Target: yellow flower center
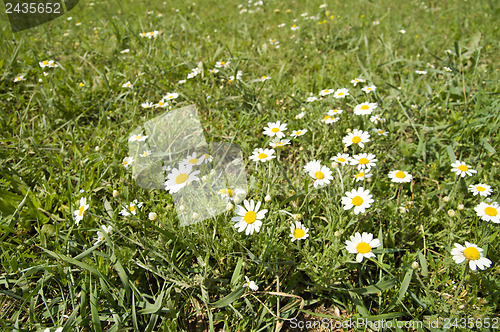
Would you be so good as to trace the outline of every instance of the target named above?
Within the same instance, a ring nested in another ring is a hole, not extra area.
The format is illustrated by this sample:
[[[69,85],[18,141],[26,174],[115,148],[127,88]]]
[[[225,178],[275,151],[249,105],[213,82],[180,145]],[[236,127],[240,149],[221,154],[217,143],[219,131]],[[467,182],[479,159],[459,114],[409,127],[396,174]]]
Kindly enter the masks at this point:
[[[49,63],[46,59],[44,62],[43,60],[43,65],[48,65]]]
[[[184,173],[179,174],[176,178],[176,182],[177,184],[181,184],[185,182],[186,182],[189,177],[188,174]]]
[[[336,159],[338,160],[337,161],[341,162],[345,162],[347,160],[345,158],[341,157]]]
[[[301,134],[302,132],[301,131],[297,131],[296,134],[297,136]]]
[[[379,135],[380,134],[384,134],[384,131],[382,130],[378,130]]]
[[[274,128],[271,130],[274,134],[275,133],[279,132],[280,129],[278,128]]]
[[[486,190],[484,187],[478,186],[476,188],[477,191],[482,192]]]
[[[248,211],[245,213],[244,220],[247,224],[252,224],[256,221],[257,217],[256,213],[253,211]]]
[[[402,179],[405,178],[405,173],[403,171],[400,171],[396,172],[395,176],[398,178]]]
[[[361,142],[361,138],[359,136],[355,136],[352,138],[352,142],[356,144],[360,142]]]
[[[356,178],[363,177],[364,176],[364,172],[361,172],[357,174],[356,177]]]
[[[328,93],[330,91],[327,89],[323,91],[325,92],[323,93]]]
[[[352,204],[356,206],[360,206],[363,202],[363,198],[359,196],[354,196],[356,197],[352,198]]]
[[[462,165],[458,166],[458,169],[463,172],[469,171],[468,170],[469,168],[465,165]]]
[[[80,206],[79,211],[79,216],[82,216],[85,210],[85,206],[81,205],[83,206]]]
[[[360,242],[356,247],[357,252],[361,254],[365,254],[370,252],[371,251],[371,247],[368,243],[364,242]]]
[[[230,189],[227,189],[227,193],[229,197],[233,197],[234,196],[234,192]]]
[[[305,233],[303,229],[298,228],[294,230],[294,234],[293,234],[296,239],[300,239],[300,238],[304,237]]]
[[[365,105],[361,106],[361,109],[364,110],[368,110],[369,108],[369,106],[368,105]]]
[[[323,120],[323,121],[327,121],[328,120],[332,118],[329,116],[325,116]]]
[[[209,154],[205,154],[203,155],[205,159],[209,159],[210,155]]]
[[[260,153],[258,156],[259,159],[263,159],[268,157],[268,155],[264,153]]]
[[[464,256],[469,260],[477,260],[480,258],[480,254],[478,250],[474,247],[467,247],[463,252]]]
[[[190,164],[194,164],[198,163],[199,159],[195,158],[191,159],[189,161]]]
[[[136,135],[136,139],[138,140],[142,138],[142,135]]]
[[[338,95],[340,96],[344,94],[343,92],[339,92]]]
[[[222,61],[219,63],[224,66],[226,64],[224,63],[226,62]]]
[[[315,172],[315,177],[320,180],[324,178],[324,173],[320,171],[316,171],[318,172]]]
[[[128,161],[124,161],[123,164],[125,166],[129,164],[129,162]]]
[[[266,76],[262,76],[262,79],[266,79],[268,77]]]
[[[130,208],[129,208],[131,212],[135,211],[135,206],[134,205],[130,205]]]
[[[484,212],[489,216],[493,216],[492,217],[496,216],[498,212],[497,211],[494,207],[488,206],[490,207],[486,207]]]
[[[295,24],[291,27],[296,28],[297,26]]]
[[[359,160],[359,164],[363,164],[364,165],[369,163],[369,160],[366,158],[362,158]],[[354,142],[354,139],[353,140]]]

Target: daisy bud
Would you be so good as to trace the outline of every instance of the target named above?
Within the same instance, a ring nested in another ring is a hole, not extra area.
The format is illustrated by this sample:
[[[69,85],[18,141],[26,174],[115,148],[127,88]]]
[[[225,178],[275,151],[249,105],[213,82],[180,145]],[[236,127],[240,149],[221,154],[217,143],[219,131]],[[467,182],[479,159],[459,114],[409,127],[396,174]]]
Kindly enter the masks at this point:
[[[294,216],[294,220],[297,221],[301,219],[302,219],[302,215],[300,214],[295,214]]]
[[[97,152],[100,150],[99,146],[96,146],[94,150]]]
[[[447,212],[450,217],[455,217],[456,214],[454,210],[450,209],[451,210],[447,210],[449,211]]]
[[[157,218],[157,214],[153,212],[150,212],[148,215],[149,220],[153,221]]]
[[[272,199],[270,195],[266,195],[264,200],[266,201],[264,202],[270,202]]]
[[[119,193],[117,190],[113,190],[113,193],[112,194],[114,198],[118,197]]]
[[[348,147],[344,147],[343,151],[346,152],[349,150]]]
[[[449,198],[450,197],[446,196],[444,198],[443,196],[443,200],[445,203],[449,202]]]
[[[459,204],[457,208],[457,209],[461,211],[462,210],[464,209],[464,205],[463,204]]]
[[[198,219],[199,218],[199,214],[195,212],[192,214],[192,218],[194,219]]]
[[[237,204],[241,202],[241,199],[238,197],[236,197],[232,200]]]
[[[40,77],[38,81],[40,82],[44,82],[43,81]]]
[[[350,127],[349,129],[348,127],[346,130],[347,133],[350,133],[351,131]]]
[[[229,211],[231,211],[234,207],[235,206],[231,203],[228,203],[226,206],[226,210]]]
[[[333,169],[337,169],[339,166],[340,165],[336,162],[332,162],[331,165]]]
[[[404,207],[399,207],[399,212],[403,214],[407,212],[407,209]]]
[[[419,267],[419,263],[416,261],[415,260],[412,264],[412,269],[418,269]]]
[[[335,237],[340,237],[341,236],[341,232],[337,230],[334,234]]]

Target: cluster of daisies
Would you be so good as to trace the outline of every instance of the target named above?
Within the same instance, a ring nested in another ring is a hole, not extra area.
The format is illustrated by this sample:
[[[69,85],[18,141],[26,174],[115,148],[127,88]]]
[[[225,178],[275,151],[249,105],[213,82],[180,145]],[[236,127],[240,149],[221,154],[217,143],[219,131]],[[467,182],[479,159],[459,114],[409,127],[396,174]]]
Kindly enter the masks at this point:
[[[166,95],[161,98],[162,99],[155,104],[151,102],[147,102],[147,101],[141,104],[141,107],[146,109],[155,107],[156,108],[165,108],[170,105],[170,101],[171,102],[178,98],[179,94],[175,92],[168,92]]]

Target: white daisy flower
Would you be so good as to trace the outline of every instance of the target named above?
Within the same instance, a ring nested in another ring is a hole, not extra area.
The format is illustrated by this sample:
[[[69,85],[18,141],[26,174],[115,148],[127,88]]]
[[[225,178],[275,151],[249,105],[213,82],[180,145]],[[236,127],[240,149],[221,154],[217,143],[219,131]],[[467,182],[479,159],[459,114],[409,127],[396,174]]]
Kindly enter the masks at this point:
[[[101,227],[102,231],[97,231],[97,236],[96,240],[94,244],[95,245],[101,242],[105,241],[104,233],[107,234],[109,234],[112,230],[112,226],[107,226],[101,225]]]
[[[218,61],[217,63],[216,61],[215,67],[218,68],[228,68],[230,63],[232,62],[230,61],[226,61],[228,62],[222,61]]]
[[[146,103],[142,103],[141,106],[141,107],[146,109],[151,108],[155,105],[151,102],[144,102]]]
[[[229,188],[219,189],[219,193],[221,196],[223,198],[227,201],[225,202],[234,201],[239,196],[244,195],[246,194],[245,190],[240,188],[232,189]]]
[[[482,270],[486,268],[491,266],[492,262],[487,258],[483,256],[483,249],[478,247],[476,244],[473,244],[466,241],[464,246],[457,243],[454,244],[455,248],[451,250],[452,257],[456,264],[460,264],[466,260],[468,260],[470,269],[474,271],[478,268]]]
[[[258,79],[262,82],[263,82],[267,80],[269,80],[272,78],[269,76],[264,76],[266,75],[262,76],[262,77]]]
[[[203,162],[206,164],[208,164],[212,162],[213,160],[213,156],[207,153],[206,153],[202,155],[203,159]]]
[[[427,71],[423,70],[415,70],[415,74],[416,73],[420,75],[424,75],[427,74]]]
[[[370,137],[369,133],[362,130],[356,129],[355,129],[350,133],[349,133],[343,138],[343,142],[347,148],[353,144],[357,144],[362,148],[364,147],[364,143],[368,142],[370,141]]]
[[[138,202],[137,199],[134,199],[134,201],[129,203],[128,207],[123,207],[121,211],[120,212],[121,215],[125,216],[136,215],[137,211],[137,208],[142,208],[143,204],[142,202]]]
[[[389,174],[388,175],[392,182],[397,183],[406,183],[411,182],[412,178],[412,175],[405,171],[397,170],[396,170],[389,172]]]
[[[291,30],[294,31],[298,30],[300,28],[298,26],[294,24],[294,25],[291,26]]]
[[[489,195],[493,192],[490,186],[486,184],[480,183],[481,184],[473,185],[469,185],[469,191],[473,193],[474,196],[478,195],[478,194],[484,197],[490,196]]]
[[[476,212],[476,213],[482,220],[487,221],[491,221],[494,223],[500,223],[500,207],[498,203],[496,202],[482,202],[474,208]]]
[[[283,147],[290,144],[290,140],[288,139],[280,139],[276,137],[268,144],[273,148],[273,149]]]
[[[306,173],[309,173],[314,170],[315,171],[319,169],[321,169],[321,162],[317,160],[314,159],[314,160],[308,162],[303,168]]]
[[[342,202],[344,210],[348,210],[354,207],[354,212],[357,216],[360,213],[364,213],[365,209],[369,208],[374,201],[372,198],[373,197],[370,193],[370,190],[366,190],[362,187],[349,191],[345,193],[346,197],[342,197]]]
[[[374,130],[372,131],[378,132],[376,133],[380,136],[387,136],[388,134],[388,132],[381,129],[375,128],[371,130]]]
[[[122,162],[122,166],[126,168],[127,169],[129,168],[134,161],[134,158],[132,157],[125,157]]]
[[[350,160],[350,164],[353,165],[357,165],[358,170],[362,170],[365,169],[368,171],[373,167],[375,167],[378,160],[376,159],[374,154],[362,153],[361,154],[353,155],[353,156]]]
[[[306,115],[306,111],[305,113],[304,111],[300,113],[295,116],[295,119],[301,119]]]
[[[243,202],[244,203],[244,207],[240,205],[236,206],[235,212],[238,216],[231,219],[232,221],[236,222],[235,226],[238,230],[239,233],[245,230],[245,235],[251,235],[255,232],[259,232],[262,225],[262,220],[265,216],[268,211],[267,209],[259,210],[261,204],[260,200],[256,205],[253,199],[249,201],[245,199]]]
[[[182,84],[186,83],[186,80],[180,80],[176,83],[178,84]]]
[[[406,30],[405,29],[401,29],[397,31],[400,33],[403,34],[407,33],[406,32]]]
[[[309,235],[308,233],[309,229],[304,226],[301,222],[295,221],[292,225],[290,229],[291,229],[290,238],[291,236],[291,241],[293,242],[297,240],[306,240]]]
[[[145,141],[148,137],[149,136],[145,136],[141,134],[136,134],[138,135],[133,135],[130,137],[129,138],[129,142],[138,142]]]
[[[219,72],[220,71],[216,68],[214,68],[208,71],[212,74],[215,74]]]
[[[351,158],[349,155],[350,154],[346,154],[338,153],[338,154],[330,159],[331,160],[340,164],[344,165],[350,162]]]
[[[357,231],[354,236],[350,235],[350,241],[346,239],[346,250],[352,254],[356,254],[356,261],[360,264],[363,260],[363,258],[367,258],[376,257],[374,253],[372,252],[372,248],[375,248],[381,245],[380,240],[378,239],[373,239],[373,234],[364,232],[361,234]]]
[[[78,210],[76,210],[73,212],[75,217],[75,223],[78,227],[80,221],[82,220],[85,212],[89,207],[89,204],[87,204],[87,201],[85,197],[82,197],[80,200],[80,205]]]
[[[343,112],[343,110],[339,109],[334,110],[332,109],[333,110],[328,110],[328,116],[332,116],[331,117],[342,114]]]
[[[378,124],[380,122],[387,122],[385,121],[387,120],[379,115],[374,115],[370,117],[370,121],[373,123]]]
[[[252,160],[252,161],[259,162],[257,161],[265,162],[274,158],[276,158],[277,157],[273,155],[275,151],[274,149],[267,149],[257,148],[253,150],[253,155],[248,158]]]
[[[194,166],[196,166],[202,164],[204,160],[204,155],[202,155],[198,157],[195,151],[192,154],[187,156],[186,158],[179,162],[179,165],[183,165],[190,164]]]
[[[119,52],[122,54],[125,54],[130,52],[130,49],[125,49]]]
[[[149,150],[148,150],[144,151],[144,152],[140,154],[140,157],[147,157],[151,155],[153,153]]]
[[[287,26],[285,25],[287,24],[283,23],[276,26],[279,28],[281,28]]]
[[[325,90],[321,90],[319,93],[319,96],[326,96],[331,94],[335,92],[335,90],[331,89],[323,89]]]
[[[247,287],[254,291],[258,291],[259,288],[254,281],[250,281],[248,277],[246,275],[245,277],[246,282],[243,286],[243,287]]]
[[[126,81],[128,82],[122,84],[122,88],[133,88],[133,86],[131,82],[130,81]]]
[[[355,86],[359,83],[363,83],[367,81],[361,78],[354,78],[354,79],[349,82],[353,84],[353,86]]]
[[[375,20],[371,23],[375,26],[380,24],[380,21],[378,20]]]
[[[470,168],[465,162],[461,162],[457,160],[456,162],[451,164],[452,169],[451,170],[453,173],[454,171],[456,175],[463,177],[467,176],[465,175],[472,176],[472,173],[477,173],[477,171]]]
[[[157,108],[165,108],[169,105],[168,102],[163,99],[161,99],[158,103],[154,105]]]
[[[199,181],[199,179],[196,175],[200,174],[200,170],[193,170],[193,164],[188,163],[186,164],[180,164],[178,168],[173,168],[170,174],[168,174],[167,179],[165,183],[165,190],[169,191],[171,194],[179,191],[189,183],[193,181]]]
[[[335,117],[328,115],[327,115],[320,121],[326,124],[329,124],[337,122],[340,118],[339,117]]]
[[[25,75],[20,75],[16,77],[15,77],[13,81],[15,82],[19,82],[25,79],[24,76]]]
[[[39,62],[39,65],[41,68],[50,67],[48,68],[56,66],[57,68],[57,66],[53,60],[45,60],[41,62]]]
[[[452,69],[449,67],[445,66],[444,69],[444,71],[448,72],[452,72]]]
[[[163,99],[167,100],[171,101],[169,100],[173,100],[175,99],[179,96],[178,93],[172,92],[174,93],[168,92],[163,98]]]
[[[311,96],[307,98],[306,101],[309,102],[313,102],[317,100],[318,98],[314,96]]]
[[[301,129],[303,130],[294,130],[291,135],[291,137],[292,137],[296,138],[305,134],[309,130],[305,129]]]
[[[335,91],[334,96],[336,99],[345,98],[349,93],[348,89],[344,88],[342,88]]]
[[[319,186],[321,186],[329,184],[332,179],[333,181],[332,171],[326,166],[321,166],[320,164],[314,163],[316,164],[311,164],[308,168],[308,172],[311,177],[315,180],[314,183],[314,187],[316,188]]]
[[[152,221],[156,220],[156,219],[158,215],[154,212],[150,212],[148,215],[148,219]]]
[[[365,173],[364,171],[360,171],[359,173],[354,176],[355,181],[358,182],[369,178],[374,175],[371,173]]]
[[[268,136],[271,137],[277,136],[275,137],[281,138],[285,137],[284,131],[288,130],[287,129],[287,124],[285,123],[281,124],[280,121],[275,122],[277,123],[268,122],[267,127],[264,127],[263,135],[264,134]]]
[[[372,113],[377,107],[377,103],[372,103],[367,102],[359,104],[354,108],[354,114],[357,115],[367,115]]]
[[[371,86],[366,86],[362,88],[362,91],[366,92],[364,93],[369,93],[374,91],[376,90],[376,86],[374,85],[369,85]]]

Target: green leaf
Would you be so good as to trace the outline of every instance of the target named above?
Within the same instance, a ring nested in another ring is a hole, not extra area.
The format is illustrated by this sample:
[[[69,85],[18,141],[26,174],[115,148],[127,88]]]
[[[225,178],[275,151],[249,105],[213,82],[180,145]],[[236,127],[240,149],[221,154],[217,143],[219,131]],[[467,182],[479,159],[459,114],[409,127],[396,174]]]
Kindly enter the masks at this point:
[[[422,273],[426,278],[428,275],[428,270],[427,261],[424,255],[419,251],[418,250],[418,254],[417,252],[419,258],[421,269],[422,267]]]
[[[90,302],[91,308],[92,326],[94,331],[97,332],[102,332],[102,328],[101,325],[98,311],[97,306],[97,299],[96,295],[97,291],[97,286],[94,286],[94,288],[91,287]]]
[[[349,291],[357,294],[364,295],[379,293],[395,286],[397,282],[397,278],[392,278],[392,279],[381,281],[374,285],[370,285],[365,287],[350,289]]]
[[[491,153],[494,154],[496,153],[496,151],[489,143],[485,137],[484,137],[480,139],[480,141],[483,145],[486,150]]]
[[[239,258],[235,269],[233,272],[233,274],[230,283],[233,286],[235,286],[238,280],[240,275],[243,262],[243,258]]]
[[[454,153],[452,147],[447,145],[446,148],[447,151],[449,155],[451,163],[452,163],[456,162],[456,158]]]
[[[228,306],[230,304],[241,297],[243,294],[245,289],[244,289],[242,285],[223,298],[213,303],[210,303],[210,307],[211,306],[215,308],[220,308]]]

